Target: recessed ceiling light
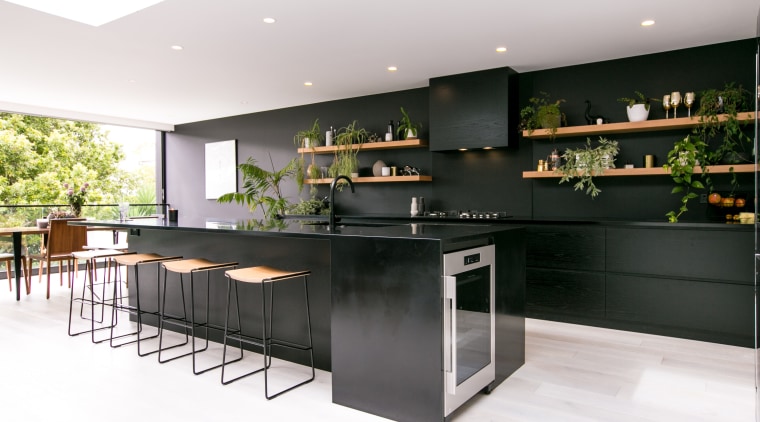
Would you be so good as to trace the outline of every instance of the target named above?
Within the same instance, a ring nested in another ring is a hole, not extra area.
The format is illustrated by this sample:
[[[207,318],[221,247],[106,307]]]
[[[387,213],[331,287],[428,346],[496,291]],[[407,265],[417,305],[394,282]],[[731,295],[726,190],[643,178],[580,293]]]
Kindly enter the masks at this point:
[[[276,21],[275,19],[270,17],[267,17],[263,19],[263,22],[269,24],[275,23]]]
[[[494,147],[486,146],[488,147],[483,147],[484,150],[492,150],[493,148]]]
[[[312,82],[308,81],[304,82],[304,85],[307,86],[311,86],[313,85]]]
[[[650,19],[651,20],[645,20],[641,22],[641,26],[647,27],[648,26],[653,26],[655,23],[655,21]]]
[[[387,69],[388,71],[393,72],[397,71],[399,69],[395,66],[389,66]]]
[[[87,1],[77,0],[8,0],[8,2],[60,17],[96,27],[118,19],[159,3],[164,0],[130,0],[112,1],[92,0]]]
[[[502,53],[503,53],[507,51],[506,47],[497,47],[496,50],[497,52]]]
[[[183,47],[179,45],[172,45],[171,48],[172,50],[179,51],[183,50]]]
[[[466,151],[469,149],[465,148],[461,148],[457,150],[461,151]]]

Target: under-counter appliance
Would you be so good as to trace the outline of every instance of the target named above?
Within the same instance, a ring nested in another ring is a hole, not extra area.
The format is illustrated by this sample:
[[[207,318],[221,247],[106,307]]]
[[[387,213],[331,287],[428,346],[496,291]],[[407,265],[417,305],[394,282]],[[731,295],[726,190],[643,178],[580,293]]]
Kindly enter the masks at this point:
[[[495,380],[495,312],[494,308],[495,250],[494,244],[447,253],[443,255],[443,287],[444,305],[443,335],[444,407],[445,417]]]

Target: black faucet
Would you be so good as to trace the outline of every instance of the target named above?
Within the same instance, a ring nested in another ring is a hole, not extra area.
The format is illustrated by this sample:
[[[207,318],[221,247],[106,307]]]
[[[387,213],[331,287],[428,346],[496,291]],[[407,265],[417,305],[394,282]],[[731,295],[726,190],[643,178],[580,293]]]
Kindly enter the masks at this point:
[[[348,177],[344,175],[339,175],[332,180],[330,187],[330,201],[329,224],[330,230],[333,231],[335,230],[335,209],[334,192],[339,180],[343,179],[348,182],[353,194],[355,192],[354,187],[352,180]]]

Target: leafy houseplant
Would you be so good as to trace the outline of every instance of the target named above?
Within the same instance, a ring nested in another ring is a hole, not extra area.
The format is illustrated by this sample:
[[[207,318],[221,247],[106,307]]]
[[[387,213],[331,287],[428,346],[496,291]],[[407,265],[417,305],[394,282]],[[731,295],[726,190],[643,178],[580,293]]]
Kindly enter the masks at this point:
[[[709,164],[716,164],[722,162],[733,164],[740,162],[750,162],[748,152],[752,146],[752,140],[743,130],[744,123],[740,122],[738,118],[738,112],[750,109],[750,93],[740,85],[735,87],[733,83],[727,83],[723,89],[710,89],[700,93],[700,106],[696,113],[700,118],[700,125],[694,128],[694,134],[702,139],[706,144],[716,143],[715,148],[707,157]],[[721,114],[725,121],[721,121]]]
[[[312,179],[318,179],[320,176],[320,170],[315,161],[315,152],[314,147],[321,145],[322,135],[318,119],[315,119],[311,128],[299,131],[294,135],[293,141],[297,148],[301,148],[302,150],[299,160],[297,162],[298,167],[296,175],[296,181],[300,193],[303,188],[305,173]],[[306,168],[305,161],[305,149],[310,149],[311,161],[310,165]],[[316,194],[317,190],[316,185],[311,185],[310,192],[312,196]]]
[[[668,161],[664,168],[669,171],[676,185],[671,193],[684,193],[678,211],[671,211],[666,214],[669,222],[677,222],[679,217],[688,210],[687,202],[699,196],[692,190],[706,189],[712,194],[713,188],[708,166],[721,163],[734,164],[741,161],[752,162],[749,158],[741,158],[750,156],[753,140],[744,132],[743,124],[738,118],[738,113],[750,107],[749,92],[733,83],[726,83],[723,89],[710,89],[700,93],[700,105],[696,113],[699,117],[699,125],[695,126],[691,135],[675,143],[673,148],[668,153]],[[729,170],[731,176],[732,194],[738,186],[738,181],[732,166]],[[698,165],[702,165],[702,172],[698,180],[694,175],[694,167]]]
[[[243,193],[233,192],[222,195],[216,201],[220,203],[234,202],[246,205],[252,213],[258,208],[262,211],[265,219],[269,220],[274,218],[279,214],[284,214],[290,205],[287,199],[283,197],[280,185],[283,181],[296,176],[298,169],[297,158],[290,161],[282,168],[276,171],[270,155],[269,157],[272,168],[271,172],[256,165],[256,160],[249,156],[246,162],[238,166],[243,176]]]
[[[358,123],[355,119],[353,122],[345,127],[340,129],[335,139],[335,144],[336,148],[333,161],[328,171],[330,176],[334,178],[340,175],[344,175],[350,178],[353,173],[358,173],[359,164],[357,156],[361,147],[368,137],[368,132],[363,128],[357,127]]]
[[[561,125],[566,124],[566,118],[560,109],[560,104],[566,100],[560,99],[551,101],[548,93],[541,91],[539,97],[533,97],[529,99],[530,105],[529,105],[520,110],[520,120],[521,118],[520,129],[528,131],[529,135],[535,130],[541,128],[546,129],[551,140],[555,138],[557,130]]]
[[[555,170],[562,174],[560,184],[577,178],[578,180],[574,186],[574,190],[583,190],[593,198],[594,198],[602,191],[594,185],[593,177],[602,175],[606,169],[614,168],[614,160],[619,151],[618,142],[600,137],[598,146],[592,148],[590,138],[587,138],[587,142],[584,148],[572,149],[567,149],[562,157],[566,162]]]
[[[627,97],[622,97],[617,99],[620,102],[626,103],[626,110],[629,121],[634,122],[647,120],[650,107],[650,101],[662,101],[659,99],[647,97],[639,91],[634,91],[635,95],[635,98]]]
[[[291,205],[288,209],[288,213],[294,215],[321,215],[329,213],[329,205],[326,197],[323,199],[316,199],[302,200],[297,204]]]
[[[399,135],[399,139],[416,139],[418,135],[419,131],[422,127],[422,123],[413,123],[411,119],[408,114],[402,106],[400,110],[402,114],[402,118],[397,129]]]
[[[676,185],[671,192],[672,194],[683,193],[681,200],[681,205],[677,211],[671,211],[666,214],[669,222],[673,223],[677,222],[679,217],[688,210],[687,205],[689,200],[697,198],[698,194],[692,191],[698,189],[704,189],[706,184],[694,177],[694,169],[699,162],[703,162],[706,158],[706,145],[700,138],[688,135],[681,140],[674,143],[674,147],[668,152],[667,163],[663,166],[666,171],[669,171],[672,178]],[[700,177],[710,185],[707,167],[703,167],[703,172]]]

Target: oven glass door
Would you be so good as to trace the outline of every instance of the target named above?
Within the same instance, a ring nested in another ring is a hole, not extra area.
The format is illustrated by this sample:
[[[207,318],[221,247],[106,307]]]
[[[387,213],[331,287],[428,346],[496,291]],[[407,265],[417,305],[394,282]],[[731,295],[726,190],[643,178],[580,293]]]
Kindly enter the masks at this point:
[[[495,322],[494,309],[492,301],[494,285],[494,246],[487,246],[444,255],[444,359],[446,402],[447,415],[494,380],[494,326]]]

